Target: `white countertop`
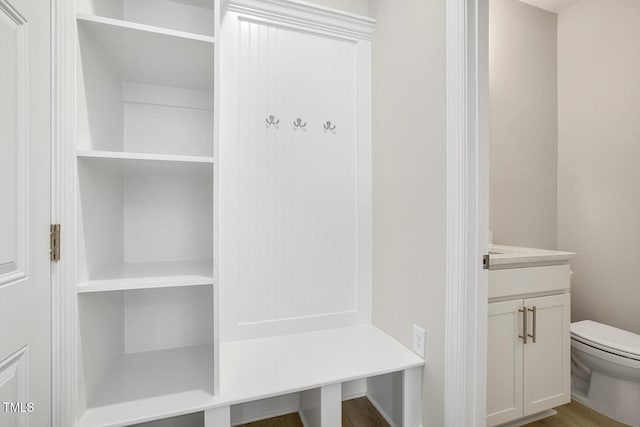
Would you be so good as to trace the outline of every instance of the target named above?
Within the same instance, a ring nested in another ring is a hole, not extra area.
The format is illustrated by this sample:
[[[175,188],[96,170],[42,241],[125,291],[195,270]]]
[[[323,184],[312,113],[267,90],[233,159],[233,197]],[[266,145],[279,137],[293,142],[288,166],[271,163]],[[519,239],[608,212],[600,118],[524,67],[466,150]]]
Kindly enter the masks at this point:
[[[505,266],[513,264],[550,264],[567,263],[577,254],[573,252],[569,252],[550,250],[490,244],[489,249],[490,259],[489,264],[490,268],[498,266]]]

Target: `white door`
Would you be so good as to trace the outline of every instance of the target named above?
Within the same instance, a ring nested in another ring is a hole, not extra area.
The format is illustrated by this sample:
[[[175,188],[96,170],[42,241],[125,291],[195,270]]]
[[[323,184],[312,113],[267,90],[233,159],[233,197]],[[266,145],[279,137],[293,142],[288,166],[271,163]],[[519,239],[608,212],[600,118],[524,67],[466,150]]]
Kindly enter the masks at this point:
[[[524,415],[526,416],[570,402],[570,294],[563,294],[554,296],[525,299],[523,304],[529,309],[535,309],[536,315],[533,320],[533,311],[529,311],[529,333],[535,336],[535,341],[531,340],[524,348]]]
[[[0,427],[51,426],[50,287],[49,235],[50,205],[50,6],[47,0],[0,0],[0,342]]]
[[[523,390],[522,341],[518,336],[522,334],[522,316],[519,311],[522,307],[522,300],[488,303],[488,352],[487,381],[487,426],[492,426],[522,417],[523,412],[522,399]]]

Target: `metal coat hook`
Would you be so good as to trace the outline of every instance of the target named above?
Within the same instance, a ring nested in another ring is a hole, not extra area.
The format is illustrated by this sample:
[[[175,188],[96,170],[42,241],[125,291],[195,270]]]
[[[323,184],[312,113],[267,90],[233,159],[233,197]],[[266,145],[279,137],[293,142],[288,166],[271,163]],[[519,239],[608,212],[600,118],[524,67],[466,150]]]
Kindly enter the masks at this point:
[[[336,128],[336,124],[332,125],[331,121],[327,121],[324,125],[323,123],[323,128],[326,130],[334,131]]]
[[[300,128],[304,129],[306,127],[307,123],[307,122],[302,123],[302,119],[301,118],[297,118],[293,123],[295,129]]]
[[[279,118],[277,121],[274,116],[275,115],[269,115],[267,119],[266,118],[266,123],[267,123],[266,127],[268,127],[272,125],[277,128],[280,121]]]

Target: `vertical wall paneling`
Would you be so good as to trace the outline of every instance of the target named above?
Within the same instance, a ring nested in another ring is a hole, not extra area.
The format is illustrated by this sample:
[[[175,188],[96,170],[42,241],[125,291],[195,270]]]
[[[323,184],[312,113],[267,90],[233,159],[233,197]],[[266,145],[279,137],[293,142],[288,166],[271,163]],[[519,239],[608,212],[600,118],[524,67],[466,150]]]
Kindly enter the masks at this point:
[[[230,50],[234,50],[223,63],[224,71],[238,77],[234,84],[227,86],[230,94],[236,89],[234,101],[224,96],[224,109],[233,117],[225,121],[221,149],[221,288],[226,308],[222,308],[223,341],[351,324],[370,317],[370,133],[359,134],[362,119],[370,127],[369,108],[359,111],[360,92],[369,93],[370,79],[359,80],[360,69],[369,67],[364,41],[328,32],[309,31],[241,14],[229,14],[223,30]],[[269,125],[265,119],[272,115],[279,125]],[[326,130],[323,125],[330,121],[335,130]]]

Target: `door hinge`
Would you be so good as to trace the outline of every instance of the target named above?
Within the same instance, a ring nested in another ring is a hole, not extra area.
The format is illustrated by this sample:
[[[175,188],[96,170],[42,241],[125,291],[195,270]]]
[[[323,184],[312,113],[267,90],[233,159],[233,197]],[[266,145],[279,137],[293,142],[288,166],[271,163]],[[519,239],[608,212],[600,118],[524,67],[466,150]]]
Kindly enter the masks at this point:
[[[488,270],[489,268],[490,260],[490,256],[489,254],[485,254],[484,256],[483,254],[483,268],[484,270]]]
[[[50,229],[50,261],[60,261],[60,228],[61,228],[60,224],[51,224]]]

